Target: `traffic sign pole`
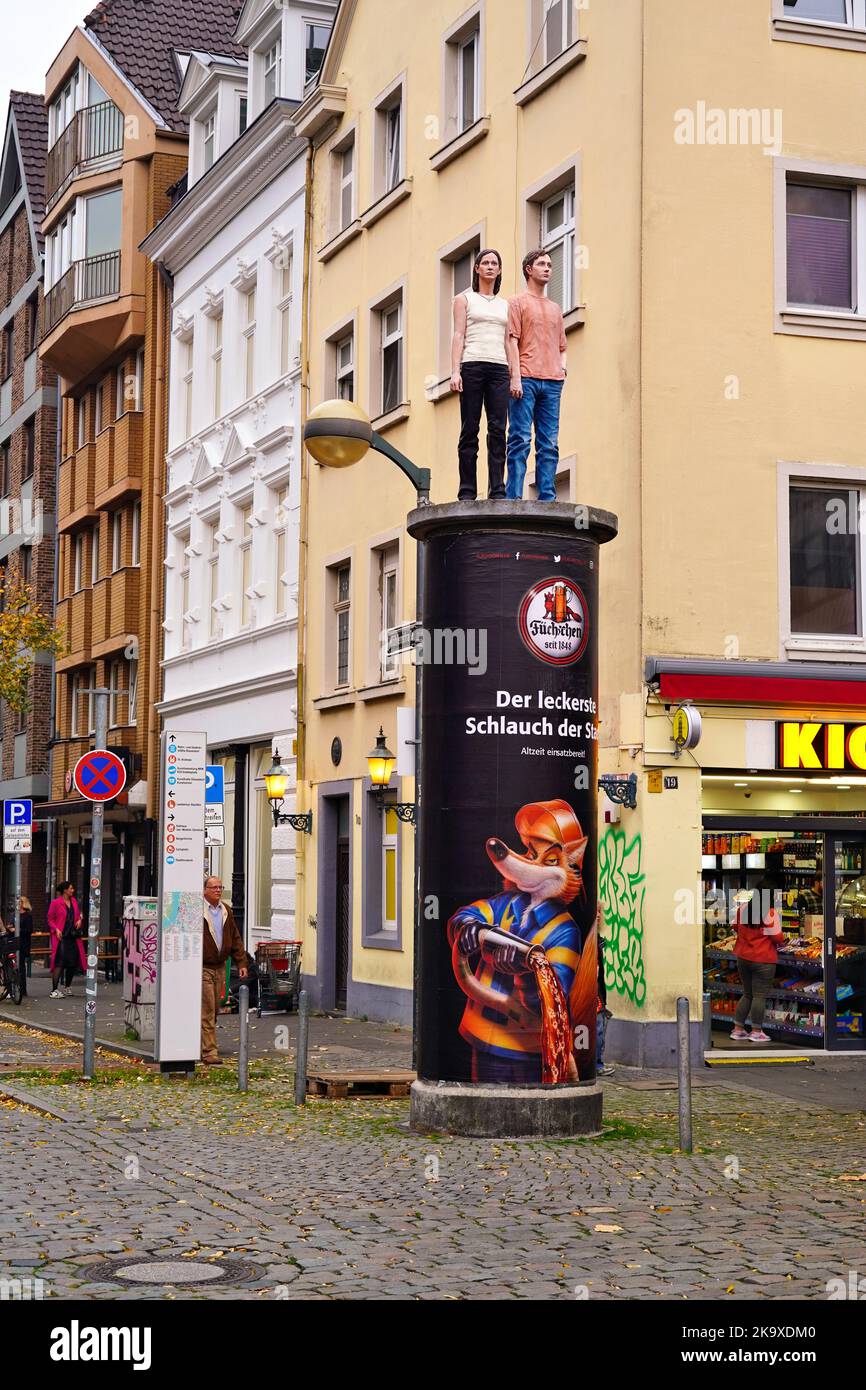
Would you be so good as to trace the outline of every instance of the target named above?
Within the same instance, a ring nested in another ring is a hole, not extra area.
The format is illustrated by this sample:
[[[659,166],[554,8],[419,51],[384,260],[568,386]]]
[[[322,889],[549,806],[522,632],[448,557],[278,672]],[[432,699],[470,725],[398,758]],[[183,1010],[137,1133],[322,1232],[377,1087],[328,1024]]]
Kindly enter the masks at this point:
[[[96,1021],[98,946],[100,923],[104,815],[104,805],[94,800],[92,807],[92,826],[87,950],[87,967],[85,989],[85,1008],[83,1074],[85,1080],[92,1080],[94,1076]],[[106,743],[109,693],[106,688],[96,688],[91,692],[95,703],[95,749],[103,749]]]

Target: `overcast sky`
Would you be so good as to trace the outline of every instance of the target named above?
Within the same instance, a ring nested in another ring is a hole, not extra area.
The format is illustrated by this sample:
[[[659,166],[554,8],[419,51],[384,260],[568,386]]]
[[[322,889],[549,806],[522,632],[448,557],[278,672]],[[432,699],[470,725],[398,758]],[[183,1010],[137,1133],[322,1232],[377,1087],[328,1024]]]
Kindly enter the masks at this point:
[[[9,93],[11,89],[43,92],[46,72],[72,31],[94,7],[94,0],[2,0],[3,22],[0,38],[0,113],[3,117],[1,130],[5,132]]]

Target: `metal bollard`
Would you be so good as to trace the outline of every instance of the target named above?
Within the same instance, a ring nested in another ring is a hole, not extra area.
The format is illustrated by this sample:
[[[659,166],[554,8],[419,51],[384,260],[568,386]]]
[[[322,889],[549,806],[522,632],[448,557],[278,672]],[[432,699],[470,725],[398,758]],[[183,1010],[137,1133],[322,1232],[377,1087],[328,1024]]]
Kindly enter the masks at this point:
[[[300,1106],[305,1104],[306,1094],[309,1023],[309,996],[306,990],[302,989],[299,996],[298,1019],[298,1029],[295,1072],[295,1103]]]
[[[679,1148],[686,1153],[692,1153],[692,1125],[689,1003],[687,998],[680,996],[677,1000],[677,1056],[678,1078]]]
[[[249,984],[242,982],[239,988],[239,1044],[238,1067],[238,1087],[241,1092],[246,1092],[248,1088],[249,1036],[248,1028],[249,1020]]]

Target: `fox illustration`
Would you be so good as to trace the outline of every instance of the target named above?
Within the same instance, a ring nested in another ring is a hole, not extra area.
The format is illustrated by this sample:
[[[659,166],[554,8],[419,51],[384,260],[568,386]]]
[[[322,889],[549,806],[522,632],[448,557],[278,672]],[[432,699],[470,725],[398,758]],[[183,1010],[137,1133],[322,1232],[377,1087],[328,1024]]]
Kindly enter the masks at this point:
[[[447,927],[455,977],[467,1000],[459,1032],[472,1049],[472,1079],[529,1084],[541,1081],[541,1004],[533,972],[525,963],[531,947],[541,947],[555,970],[567,1002],[572,1039],[580,1027],[582,1044],[572,1058],[570,1070],[573,1077],[591,1075],[597,998],[596,925],[587,932],[577,923],[588,915],[582,863],[589,843],[571,806],[563,800],[529,803],[518,811],[514,822],[524,850],[518,853],[495,836],[485,841],[488,856],[502,878],[502,892],[458,910],[450,919]]]

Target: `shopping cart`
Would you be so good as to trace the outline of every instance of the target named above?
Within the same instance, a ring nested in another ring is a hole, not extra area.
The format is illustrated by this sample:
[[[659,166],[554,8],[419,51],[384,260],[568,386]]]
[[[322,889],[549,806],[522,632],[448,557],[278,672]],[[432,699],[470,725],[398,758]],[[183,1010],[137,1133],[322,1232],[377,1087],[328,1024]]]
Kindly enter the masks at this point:
[[[256,965],[259,978],[258,1015],[260,1019],[263,1012],[291,1012],[297,1009],[300,989],[301,941],[290,940],[261,943],[256,947]]]

